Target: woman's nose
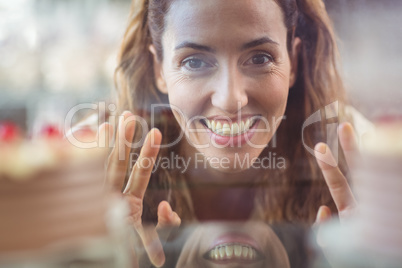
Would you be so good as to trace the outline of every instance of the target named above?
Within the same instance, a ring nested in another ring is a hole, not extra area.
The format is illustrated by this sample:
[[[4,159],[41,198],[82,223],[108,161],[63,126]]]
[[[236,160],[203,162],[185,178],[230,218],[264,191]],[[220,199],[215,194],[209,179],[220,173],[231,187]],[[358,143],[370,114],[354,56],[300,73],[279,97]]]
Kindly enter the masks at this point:
[[[214,91],[211,98],[212,105],[231,114],[235,114],[242,108],[247,105],[248,101],[246,86],[244,78],[242,74],[237,68],[233,67],[228,67],[221,70],[218,76],[216,83],[214,83]]]

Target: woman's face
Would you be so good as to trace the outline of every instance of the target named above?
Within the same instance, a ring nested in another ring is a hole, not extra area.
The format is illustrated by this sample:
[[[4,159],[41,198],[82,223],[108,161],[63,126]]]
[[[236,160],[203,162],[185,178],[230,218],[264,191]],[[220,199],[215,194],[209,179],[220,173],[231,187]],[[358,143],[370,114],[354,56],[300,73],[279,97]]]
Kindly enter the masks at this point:
[[[165,20],[165,30],[162,37],[163,58],[160,62],[155,58],[155,68],[158,87],[163,92],[167,94],[175,116],[194,151],[208,160],[212,167],[227,172],[240,171],[250,167],[252,159],[258,157],[275,133],[285,111],[289,88],[294,82],[297,63],[291,59],[287,49],[287,33],[281,8],[272,0],[245,0],[241,1],[223,0],[175,0],[172,4]],[[292,49],[296,51],[297,41]]]

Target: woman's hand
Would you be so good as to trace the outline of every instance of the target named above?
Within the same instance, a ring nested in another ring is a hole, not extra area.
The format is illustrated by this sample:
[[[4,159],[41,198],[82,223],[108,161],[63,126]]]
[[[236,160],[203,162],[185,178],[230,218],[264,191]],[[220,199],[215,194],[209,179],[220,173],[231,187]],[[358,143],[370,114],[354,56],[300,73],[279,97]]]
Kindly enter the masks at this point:
[[[150,260],[156,266],[162,266],[165,261],[165,257],[162,245],[156,231],[159,228],[167,226],[179,226],[181,221],[177,213],[173,212],[168,202],[162,201],[158,207],[158,223],[156,227],[149,228],[145,228],[142,223],[142,219],[143,201],[145,193],[159,149],[162,138],[160,131],[156,129],[152,129],[147,135],[139,157],[131,172],[128,182],[123,192],[121,192],[130,160],[131,143],[135,132],[135,123],[134,116],[129,112],[124,112],[119,119],[119,126],[115,138],[116,142],[108,160],[107,173],[107,180],[116,192],[122,195],[129,205],[130,211],[128,218],[128,222],[135,228],[139,235]],[[104,123],[99,128],[98,135],[98,141],[109,141],[113,134],[113,129],[111,125]]]
[[[341,221],[350,215],[356,210],[357,203],[346,178],[342,173],[336,163],[337,163],[327,145],[323,143],[320,143],[315,146],[315,154],[319,167],[320,167],[326,182],[339,213],[339,217]],[[353,128],[350,123],[342,123],[339,128],[339,139],[345,155],[346,161],[350,169],[353,169],[355,159],[358,153],[355,135]],[[320,223],[326,221],[331,218],[331,210],[326,206],[321,206],[318,211],[317,216],[316,223]]]

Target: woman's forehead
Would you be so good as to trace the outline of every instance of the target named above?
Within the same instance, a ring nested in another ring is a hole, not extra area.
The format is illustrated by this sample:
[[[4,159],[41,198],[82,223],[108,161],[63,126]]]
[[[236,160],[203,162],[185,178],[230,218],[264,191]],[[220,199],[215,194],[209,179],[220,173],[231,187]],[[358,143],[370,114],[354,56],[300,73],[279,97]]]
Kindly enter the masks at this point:
[[[275,1],[271,0],[177,0],[172,3],[166,19],[165,32],[168,35],[179,43],[187,41],[202,43],[209,42],[221,42],[225,40],[230,43],[237,42],[243,42],[267,36],[278,43],[286,42],[286,35],[287,31],[284,22],[282,11]]]

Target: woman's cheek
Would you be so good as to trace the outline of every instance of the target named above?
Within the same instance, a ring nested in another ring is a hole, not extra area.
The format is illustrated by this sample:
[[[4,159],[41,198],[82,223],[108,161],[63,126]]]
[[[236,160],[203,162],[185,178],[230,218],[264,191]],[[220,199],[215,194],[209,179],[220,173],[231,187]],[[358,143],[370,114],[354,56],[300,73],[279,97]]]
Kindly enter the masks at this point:
[[[174,90],[178,88],[186,87],[185,86],[185,84],[189,82],[191,80],[190,76],[189,76],[185,74],[179,69],[174,69],[176,70],[169,71],[166,75],[166,79],[168,91],[169,94],[170,92],[170,90],[168,89]]]
[[[287,98],[287,94],[286,96],[281,92],[268,85],[268,86],[257,88],[257,94],[253,94],[253,96],[249,98],[249,102],[250,108],[257,113],[259,113],[267,117],[266,120],[270,121],[275,117],[282,116],[284,112],[286,106]]]
[[[263,82],[264,83],[261,84],[266,85],[264,90],[263,88],[260,92],[264,92],[264,94],[262,94],[262,99],[266,100],[270,103],[271,107],[279,108],[284,106],[286,105],[289,91],[289,84],[288,77],[287,77],[282,74],[280,75],[272,74],[269,79]]]
[[[170,104],[174,105],[178,108],[182,109],[182,112],[186,114],[187,117],[191,117],[201,115],[203,111],[202,112],[201,108],[203,106],[202,102],[205,101],[205,96],[203,96],[204,89],[203,88],[204,83],[199,79],[193,79],[187,76],[183,75],[176,75],[168,84],[168,95]]]

